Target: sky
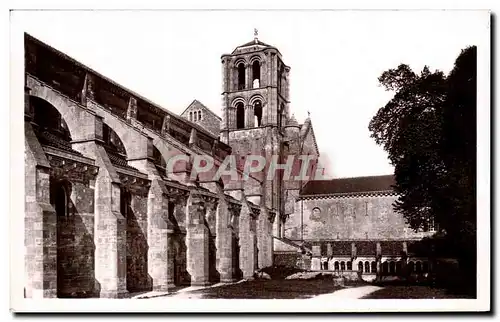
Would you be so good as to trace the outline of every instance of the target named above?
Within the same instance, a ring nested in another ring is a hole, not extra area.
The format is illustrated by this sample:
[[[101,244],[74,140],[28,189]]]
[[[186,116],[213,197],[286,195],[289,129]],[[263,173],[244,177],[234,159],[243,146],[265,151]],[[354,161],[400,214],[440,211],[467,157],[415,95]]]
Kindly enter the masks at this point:
[[[252,40],[254,36],[254,28],[258,28],[259,40],[279,48],[285,63],[290,67],[290,110],[301,124],[309,112],[323,163],[328,174],[333,177],[349,177],[388,174],[394,173],[384,150],[371,139],[368,124],[377,111],[389,101],[394,93],[386,92],[378,83],[377,79],[383,71],[404,63],[419,72],[425,65],[449,73],[460,50],[470,45],[477,45],[488,31],[488,16],[478,11],[421,11],[15,11],[11,18],[21,30],[56,48],[95,70],[178,115],[196,98],[217,114],[221,115],[221,55],[230,52],[237,46]]]

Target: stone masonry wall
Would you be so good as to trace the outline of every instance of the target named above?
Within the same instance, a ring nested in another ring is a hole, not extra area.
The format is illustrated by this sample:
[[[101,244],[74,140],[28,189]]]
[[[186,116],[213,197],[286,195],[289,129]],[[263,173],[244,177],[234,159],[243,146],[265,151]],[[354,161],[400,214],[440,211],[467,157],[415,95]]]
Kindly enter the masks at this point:
[[[76,182],[71,184],[70,201],[68,205],[68,212],[67,217],[59,213],[57,217],[57,263],[58,285],[58,297],[80,297],[97,296],[94,265],[95,260],[94,253],[94,189],[85,184]]]
[[[148,256],[147,231],[148,227],[147,218],[147,196],[132,194],[130,202],[127,206],[130,208],[127,211],[127,286],[127,291],[132,292],[143,291],[150,290],[152,286],[150,278],[148,275]]]
[[[301,222],[303,226],[303,239],[308,240],[333,239],[356,239],[360,240],[369,239],[389,239],[422,238],[425,233],[416,233],[406,225],[403,216],[394,211],[392,205],[396,198],[395,196],[366,196],[364,197],[330,198],[305,200],[296,202],[295,210],[286,223],[286,237],[293,239],[301,239]],[[319,212],[313,212],[313,208],[318,208]],[[303,210],[301,215],[302,206]]]
[[[183,112],[182,117],[191,121],[201,126],[215,136],[218,137],[220,132],[220,124],[221,120],[213,114],[213,112],[209,110],[204,105],[197,101],[195,101]],[[202,116],[200,121],[197,117],[197,121],[191,120],[189,118],[189,112],[198,113],[196,112],[201,111]]]

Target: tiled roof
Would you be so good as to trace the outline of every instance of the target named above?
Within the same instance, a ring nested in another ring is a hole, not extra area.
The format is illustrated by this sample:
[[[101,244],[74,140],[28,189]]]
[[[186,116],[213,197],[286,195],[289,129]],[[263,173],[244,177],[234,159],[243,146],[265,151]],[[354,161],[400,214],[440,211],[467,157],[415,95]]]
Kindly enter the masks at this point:
[[[381,241],[380,243],[381,245],[382,255],[387,255],[398,256],[402,254],[403,250],[403,242],[401,241]]]
[[[351,256],[352,252],[352,242],[350,241],[335,241],[331,243],[332,245],[332,250],[334,255],[344,255]]]
[[[136,168],[129,166],[125,158],[122,157],[122,156],[115,152],[107,148],[105,148],[109,158],[111,162],[114,166],[128,170],[137,172],[138,171]]]
[[[220,116],[219,116],[209,108],[198,100],[194,99],[186,108],[180,115],[183,116],[188,109],[194,105],[198,105],[202,108],[210,113],[214,116],[219,120],[221,121],[222,120]],[[195,124],[195,123],[188,120],[191,123]]]
[[[355,242],[356,248],[356,252],[358,256],[372,256],[377,253],[376,252],[376,242],[372,241],[357,241]]]
[[[272,46],[267,44],[257,39],[255,41],[255,39],[251,41],[237,47],[237,48],[241,47],[245,47],[254,45],[258,45],[268,47],[274,47]]]
[[[82,154],[72,149],[70,142],[63,138],[57,135],[46,130],[35,130],[38,139],[40,144],[56,148],[64,151],[69,153],[81,156]]]
[[[381,176],[353,177],[351,178],[340,178],[329,180],[313,180],[308,182],[300,192],[300,196],[313,195],[338,194],[384,191],[388,191],[393,190],[392,185],[395,183],[393,175],[383,175]]]
[[[383,241],[369,240],[334,240],[332,241],[326,241],[322,242],[316,241],[311,242],[305,241],[304,244],[311,248],[314,245],[322,245],[323,252],[327,250],[326,244],[331,244],[332,246],[333,256],[352,256],[352,243],[354,243],[356,247],[356,256],[376,256],[376,248],[377,242],[380,242],[382,254],[384,256],[401,256],[403,251],[403,241],[399,240],[387,240]],[[322,254],[326,256],[326,253]]]

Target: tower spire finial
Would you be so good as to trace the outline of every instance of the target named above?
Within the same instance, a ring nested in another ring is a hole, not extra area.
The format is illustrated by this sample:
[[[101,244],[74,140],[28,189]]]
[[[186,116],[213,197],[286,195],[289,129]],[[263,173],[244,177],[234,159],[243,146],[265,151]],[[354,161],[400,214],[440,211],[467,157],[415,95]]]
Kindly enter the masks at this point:
[[[254,28],[254,40],[256,44],[258,40],[258,29],[256,28]]]

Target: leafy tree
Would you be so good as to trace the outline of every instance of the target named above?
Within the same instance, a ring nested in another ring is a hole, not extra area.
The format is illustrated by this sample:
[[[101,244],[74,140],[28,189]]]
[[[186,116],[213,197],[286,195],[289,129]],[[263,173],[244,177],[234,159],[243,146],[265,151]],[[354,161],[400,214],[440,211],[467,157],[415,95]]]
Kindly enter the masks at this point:
[[[379,82],[386,90],[395,92],[394,96],[384,107],[380,108],[369,124],[369,129],[377,144],[382,145],[395,169],[395,189],[399,196],[394,206],[397,211],[403,214],[409,225],[416,230],[427,230],[431,224],[436,224],[441,234],[453,244],[462,269],[475,282],[476,248],[476,203],[475,188],[476,176],[476,47],[472,46],[463,50],[456,60],[453,70],[447,76],[440,71],[431,72],[427,66],[417,75],[408,65],[401,64],[397,68],[385,71],[379,78]]]

